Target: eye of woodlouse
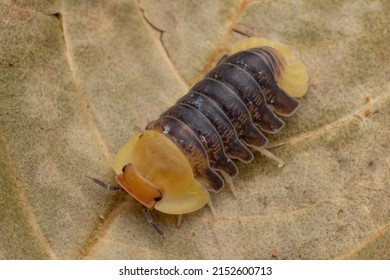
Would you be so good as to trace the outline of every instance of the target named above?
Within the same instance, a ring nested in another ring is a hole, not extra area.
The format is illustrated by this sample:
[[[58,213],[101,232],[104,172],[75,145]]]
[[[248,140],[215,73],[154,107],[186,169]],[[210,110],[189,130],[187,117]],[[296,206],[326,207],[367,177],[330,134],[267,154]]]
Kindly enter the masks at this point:
[[[195,211],[210,203],[209,191],[218,192],[227,184],[234,192],[232,179],[239,173],[233,159],[248,163],[254,159],[253,151],[258,151],[278,161],[281,166],[282,162],[265,149],[268,141],[264,133],[278,133],[286,123],[278,116],[286,117],[291,116],[299,106],[299,101],[295,97],[303,96],[307,90],[308,76],[305,67],[286,47],[263,38],[251,38],[240,42],[233,47],[232,55],[224,57],[204,78],[193,86],[186,95],[181,98],[155,120],[148,124],[145,131],[132,138],[119,152],[115,160],[114,168],[118,184],[148,209],[154,208],[165,213],[179,215]]]

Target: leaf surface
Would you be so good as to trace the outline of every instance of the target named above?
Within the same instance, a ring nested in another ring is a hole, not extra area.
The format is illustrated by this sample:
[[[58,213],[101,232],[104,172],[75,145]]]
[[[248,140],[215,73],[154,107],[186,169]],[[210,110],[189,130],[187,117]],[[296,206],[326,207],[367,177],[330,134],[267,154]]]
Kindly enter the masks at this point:
[[[74,1],[22,1],[0,0],[0,259],[339,259],[389,259],[390,245],[390,114],[389,17],[390,7],[388,1],[234,1]],[[248,36],[269,38],[289,46],[306,65],[310,79],[309,92],[301,100],[301,107],[295,115],[287,119],[284,131],[270,136],[270,150],[287,163],[278,169],[276,163],[259,155],[249,165],[238,163],[240,175],[235,179],[237,198],[227,189],[212,196],[217,213],[215,219],[207,208],[185,216],[179,229],[175,217],[152,211],[154,218],[165,232],[163,241],[145,220],[138,202],[122,192],[110,192],[94,185],[85,175],[114,184],[112,162],[116,153],[131,136],[139,132],[207,73],[235,42]]]

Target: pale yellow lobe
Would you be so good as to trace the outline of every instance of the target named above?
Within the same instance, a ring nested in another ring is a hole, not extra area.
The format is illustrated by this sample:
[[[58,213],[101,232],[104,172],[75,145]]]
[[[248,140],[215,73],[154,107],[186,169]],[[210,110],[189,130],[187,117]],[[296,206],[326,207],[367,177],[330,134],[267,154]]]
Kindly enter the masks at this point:
[[[145,178],[160,188],[163,192],[163,198],[154,205],[155,209],[168,214],[183,214],[192,212],[201,208],[210,201],[209,194],[194,177],[191,167],[188,161],[180,150],[175,144],[162,134],[152,130],[148,130],[132,138],[119,152],[114,163],[114,170],[117,175],[122,174],[122,167],[130,163],[134,165],[139,173]],[[142,184],[138,187],[142,188]]]
[[[308,74],[305,65],[300,62],[289,49],[280,43],[274,42],[265,38],[249,38],[238,42],[231,48],[231,53],[235,53],[241,51],[251,48],[253,48],[265,46],[274,48],[277,52],[283,62],[283,66],[281,68],[282,71],[278,77],[278,85],[288,94],[293,97],[299,97],[303,96],[306,92],[308,88]]]
[[[130,155],[132,155],[136,144],[140,135],[141,134],[139,134],[135,136],[123,146],[116,156],[115,161],[114,159],[114,164],[113,168],[115,173],[118,175],[122,173],[122,168],[128,164],[131,163],[129,154]]]

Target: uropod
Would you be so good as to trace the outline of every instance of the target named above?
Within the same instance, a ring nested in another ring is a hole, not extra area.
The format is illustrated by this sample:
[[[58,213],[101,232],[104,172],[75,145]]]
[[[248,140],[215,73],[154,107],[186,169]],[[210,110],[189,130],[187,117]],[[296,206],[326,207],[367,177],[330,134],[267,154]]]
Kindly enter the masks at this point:
[[[248,38],[234,45],[230,55],[225,55],[210,72],[171,107],[161,114],[159,118],[149,123],[144,131],[136,135],[119,150],[114,162],[115,178],[120,187],[110,186],[94,178],[94,182],[111,189],[123,189],[142,204],[147,219],[162,236],[162,231],[152,220],[149,210],[153,208],[164,213],[178,215],[194,212],[208,204],[214,214],[209,192],[218,192],[226,185],[235,193],[232,179],[239,173],[233,159],[248,163],[254,159],[253,152],[257,151],[277,161],[279,166],[284,165],[281,160],[265,149],[268,142],[265,134],[278,132],[284,127],[284,122],[280,117],[292,116],[300,104],[296,98],[305,95],[308,85],[308,75],[305,67],[294,55],[291,51],[281,44],[262,38]]]

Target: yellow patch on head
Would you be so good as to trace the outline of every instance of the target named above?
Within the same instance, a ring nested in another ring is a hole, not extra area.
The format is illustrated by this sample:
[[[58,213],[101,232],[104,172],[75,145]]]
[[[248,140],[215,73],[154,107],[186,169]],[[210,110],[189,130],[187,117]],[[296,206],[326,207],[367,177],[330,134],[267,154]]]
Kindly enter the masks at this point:
[[[140,183],[135,187],[145,188],[145,185],[153,185],[159,188],[163,194],[161,200],[156,202],[154,208],[162,212],[170,214],[183,214],[195,211],[203,207],[210,200],[209,193],[203,187],[194,177],[191,167],[187,159],[176,145],[164,135],[158,132],[152,130],[148,130],[133,137],[119,152],[114,163],[114,170],[117,175],[122,174],[122,168],[128,164],[132,164],[143,179],[151,182],[147,184]],[[138,200],[143,200],[135,194],[128,192]],[[140,191],[141,195],[146,192]]]
[[[280,75],[277,77],[278,81],[278,85],[288,94],[293,97],[299,97],[304,96],[308,88],[308,74],[305,65],[300,62],[289,49],[280,43],[274,42],[265,38],[249,38],[238,42],[231,49],[231,53],[234,53],[252,48],[265,47],[270,47],[276,50],[277,53],[280,57],[283,62]]]

